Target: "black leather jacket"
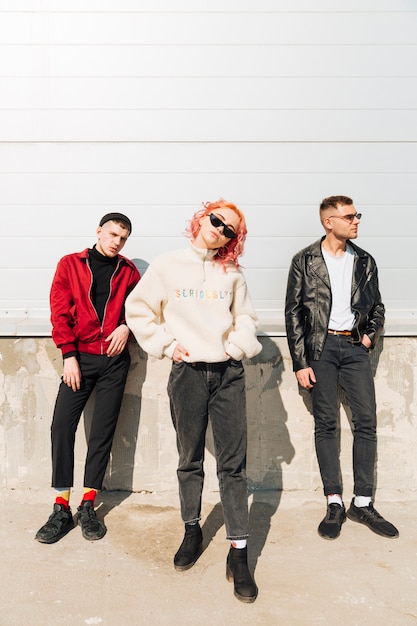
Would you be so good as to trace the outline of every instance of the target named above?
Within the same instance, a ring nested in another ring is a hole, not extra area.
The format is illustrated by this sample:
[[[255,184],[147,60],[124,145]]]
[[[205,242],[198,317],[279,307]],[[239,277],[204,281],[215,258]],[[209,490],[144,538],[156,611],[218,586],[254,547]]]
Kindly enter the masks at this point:
[[[324,237],[293,256],[288,278],[285,312],[287,338],[295,372],[311,366],[310,361],[320,358],[328,331],[332,299],[329,275],[321,250]],[[355,315],[355,322],[352,331],[352,342],[359,343],[363,334],[368,334],[374,348],[384,326],[385,307],[381,301],[378,283],[378,271],[374,258],[349,240],[348,242],[354,251],[354,260],[351,299],[351,305]]]

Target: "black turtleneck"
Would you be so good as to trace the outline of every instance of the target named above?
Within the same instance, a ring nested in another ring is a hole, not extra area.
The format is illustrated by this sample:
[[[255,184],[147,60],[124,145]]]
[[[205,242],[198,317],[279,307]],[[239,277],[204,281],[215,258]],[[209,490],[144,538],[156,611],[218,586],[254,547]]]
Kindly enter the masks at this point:
[[[93,276],[93,281],[91,293],[93,304],[96,310],[101,324],[103,320],[105,307],[110,291],[110,282],[118,263],[118,257],[107,257],[98,252],[95,246],[91,249],[89,249],[89,255],[90,265]]]

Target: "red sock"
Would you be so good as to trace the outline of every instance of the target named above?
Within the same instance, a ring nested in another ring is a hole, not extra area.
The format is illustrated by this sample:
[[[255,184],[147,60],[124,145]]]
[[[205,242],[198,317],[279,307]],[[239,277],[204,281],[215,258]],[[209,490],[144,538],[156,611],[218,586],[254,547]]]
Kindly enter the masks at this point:
[[[68,510],[69,506],[70,490],[70,488],[66,488],[64,489],[56,489],[56,493],[55,504],[59,504],[64,506],[65,510]]]
[[[92,506],[93,505],[98,492],[98,490],[90,488],[84,488],[83,501],[87,500],[92,502]]]

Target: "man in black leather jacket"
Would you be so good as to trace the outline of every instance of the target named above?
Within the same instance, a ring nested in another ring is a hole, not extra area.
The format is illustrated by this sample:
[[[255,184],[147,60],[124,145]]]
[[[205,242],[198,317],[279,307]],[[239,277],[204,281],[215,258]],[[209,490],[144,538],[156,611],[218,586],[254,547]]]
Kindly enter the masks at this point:
[[[332,196],[323,200],[320,206],[320,218],[326,234],[323,238],[297,253],[292,260],[288,280],[285,311],[287,338],[297,380],[300,386],[311,391],[312,404],[315,423],[315,447],[327,503],[326,515],[318,527],[319,535],[326,539],[336,539],[346,518],[366,525],[376,533],[385,537],[398,537],[398,530],[378,513],[373,506],[375,461],[376,457],[376,408],[373,376],[368,352],[374,348],[383,329],[385,311],[379,291],[377,266],[372,256],[350,241],[357,237],[361,215],[356,212],[352,199],[345,196]],[[352,411],[354,495],[347,514],[342,499],[342,483],[337,432],[338,428],[338,390],[339,384],[344,391]]]

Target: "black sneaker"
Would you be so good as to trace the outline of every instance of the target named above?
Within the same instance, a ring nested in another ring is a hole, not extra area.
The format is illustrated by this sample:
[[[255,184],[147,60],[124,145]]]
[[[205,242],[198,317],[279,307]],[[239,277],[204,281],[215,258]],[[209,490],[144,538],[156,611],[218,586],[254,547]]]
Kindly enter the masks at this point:
[[[395,538],[399,537],[399,532],[395,526],[386,520],[377,512],[372,503],[364,507],[356,507],[353,498],[351,504],[347,512],[347,517],[351,520],[364,524],[374,532],[379,535],[389,538]]]
[[[104,537],[107,531],[107,529],[103,522],[97,518],[92,502],[88,500],[83,500],[77,510],[78,512],[78,525],[80,525],[83,537],[90,541],[98,540]]]
[[[74,523],[70,507],[69,509],[65,509],[64,505],[55,503],[53,511],[48,520],[38,531],[35,536],[36,540],[42,543],[51,544],[57,542],[71,530],[74,528]]]
[[[337,503],[332,503],[327,506],[327,512],[325,517],[319,525],[318,532],[321,537],[327,539],[336,539],[340,534],[341,528],[346,519],[346,513],[344,505],[341,505]]]
[[[185,534],[182,542],[177,552],[174,557],[174,566],[177,571],[184,571],[190,569],[195,563],[201,554],[202,552],[202,531],[199,523],[194,524],[185,524]]]

